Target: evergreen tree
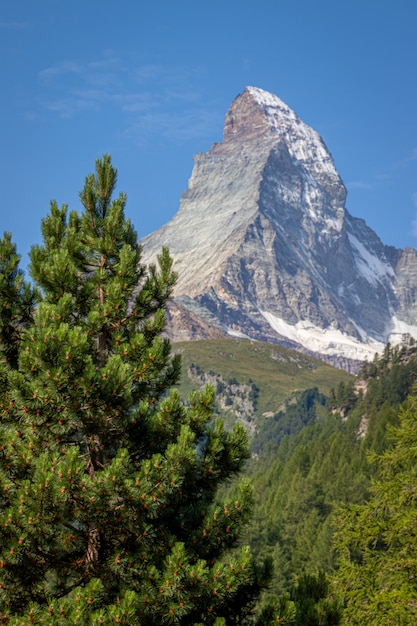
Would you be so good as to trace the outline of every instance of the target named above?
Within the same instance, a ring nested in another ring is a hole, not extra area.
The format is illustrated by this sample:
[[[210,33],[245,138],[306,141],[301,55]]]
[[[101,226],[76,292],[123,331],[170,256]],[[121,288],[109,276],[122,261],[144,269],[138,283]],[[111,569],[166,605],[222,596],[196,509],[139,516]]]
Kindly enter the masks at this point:
[[[179,378],[180,361],[161,334],[164,329],[164,309],[176,279],[169,253],[163,249],[156,266],[144,267],[134,228],[124,215],[125,195],[112,199],[117,176],[109,155],[96,162],[96,174],[88,176],[80,196],[84,209],[80,215],[52,202],[50,213],[42,222],[43,245],[32,247],[30,273],[41,294],[32,322],[33,295],[19,284],[16,266],[3,265],[0,287],[9,286],[10,309],[4,310],[0,329],[2,346],[0,411],[0,622],[12,626],[27,624],[147,624],[244,624],[267,577],[266,569],[256,566],[247,547],[236,548],[242,526],[247,521],[252,505],[251,489],[244,479],[225,503],[216,502],[217,487],[239,472],[248,456],[246,433],[239,424],[228,434],[220,421],[212,422],[213,389],[192,394],[186,407],[172,388]],[[27,312],[15,318],[14,309]]]
[[[329,581],[325,573],[321,571],[316,574],[304,574],[297,578],[291,587],[289,593],[283,593],[275,602],[271,602],[261,611],[257,622],[259,626],[270,626],[277,623],[289,626],[337,626],[341,623],[342,609],[338,599],[331,594]]]
[[[297,579],[291,591],[290,596],[296,608],[295,626],[336,626],[341,623],[342,609],[338,599],[332,596],[328,579],[325,573],[321,571],[314,575],[310,574],[304,574]]]
[[[340,508],[335,518],[335,524],[337,528],[336,546],[340,554],[340,568],[337,575],[338,584],[346,604],[343,624],[357,625],[406,626],[417,623],[417,408],[417,395],[412,395],[401,409],[399,426],[394,429],[394,446],[373,458],[379,469],[378,480],[372,484],[370,500],[365,504]]]
[[[5,233],[0,242],[0,357],[12,367],[16,369],[18,356],[18,347],[22,331],[32,320],[36,293],[24,280],[23,272],[19,268],[20,257],[16,251],[16,247],[12,242],[10,233]]]

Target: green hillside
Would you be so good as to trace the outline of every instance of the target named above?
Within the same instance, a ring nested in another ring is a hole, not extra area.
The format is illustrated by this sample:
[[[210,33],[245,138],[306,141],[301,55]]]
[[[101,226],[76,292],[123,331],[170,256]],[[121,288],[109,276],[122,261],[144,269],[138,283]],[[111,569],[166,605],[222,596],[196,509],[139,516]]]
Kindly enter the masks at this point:
[[[182,397],[186,398],[189,392],[211,380],[194,380],[189,377],[190,368],[196,367],[206,374],[212,373],[222,378],[226,386],[233,382],[243,385],[254,385],[255,395],[254,417],[259,418],[265,414],[275,414],[300,393],[307,389],[316,388],[323,394],[328,395],[331,388],[335,388],[342,382],[347,382],[353,378],[350,374],[332,367],[315,358],[268,343],[235,339],[212,340],[178,343],[173,345],[174,351],[182,355],[182,373],[179,390]],[[228,412],[223,409],[222,413]]]

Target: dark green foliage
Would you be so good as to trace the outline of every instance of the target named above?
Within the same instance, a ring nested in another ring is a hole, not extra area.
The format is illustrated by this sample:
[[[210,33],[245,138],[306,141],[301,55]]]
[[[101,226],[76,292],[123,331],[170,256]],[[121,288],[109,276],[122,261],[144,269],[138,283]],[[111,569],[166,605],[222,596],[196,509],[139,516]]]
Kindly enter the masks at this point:
[[[324,406],[326,403],[326,397],[319,392],[317,388],[307,389],[298,396],[295,402],[287,403],[285,410],[281,410],[271,418],[267,419],[258,431],[251,444],[251,447],[254,452],[259,453],[265,445],[278,446],[284,438],[298,433],[311,421],[315,421],[316,417],[316,408],[317,404]]]
[[[385,401],[391,406],[395,406],[402,402],[409,392],[411,387],[415,381],[417,372],[417,368],[416,359],[412,357],[416,353],[416,348],[414,342],[408,343],[393,347],[388,343],[381,358],[375,358],[372,364],[365,363],[362,368],[359,377],[366,381],[368,385],[368,389],[371,393],[367,393],[367,406],[377,403],[381,406]]]
[[[17,368],[19,344],[22,332],[32,320],[36,293],[24,280],[23,272],[19,268],[20,257],[16,252],[16,247],[12,242],[10,233],[5,233],[0,242],[0,358],[7,361],[12,368]]]
[[[354,388],[354,382],[351,380],[347,382],[341,381],[338,386],[336,390],[332,389],[330,393],[330,397],[329,406],[333,408],[343,409],[344,413],[350,411],[354,406],[358,398]]]
[[[290,405],[278,416],[282,421],[267,418],[254,439],[259,455],[250,462],[249,470],[255,491],[256,506],[248,537],[256,555],[272,555],[274,560],[274,579],[266,598],[270,600],[291,588],[293,577],[313,574],[319,570],[332,572],[336,564],[336,557],[332,541],[333,535],[332,514],[336,503],[363,503],[368,496],[372,477],[378,475],[379,468],[368,464],[367,458],[370,451],[379,452],[391,446],[387,434],[391,424],[397,424],[398,402],[404,401],[411,389],[417,370],[417,353],[415,347],[403,346],[389,351],[394,361],[375,359],[365,381],[362,372],[355,385],[340,385],[339,406],[334,402],[338,392],[334,392],[327,415],[322,413],[324,408],[320,397],[311,404],[315,396],[313,389],[300,396],[299,402]]]
[[[180,370],[179,357],[172,356],[170,343],[160,337],[165,325],[164,308],[175,280],[169,253],[163,249],[156,266],[143,267],[135,230],[124,215],[125,195],[112,199],[117,176],[108,156],[96,163],[96,174],[88,176],[80,196],[84,209],[80,215],[52,202],[50,214],[42,222],[43,244],[32,249],[30,272],[42,295],[32,321],[32,293],[21,282],[8,237],[2,245],[10,248],[3,256],[1,294],[10,298],[14,308],[5,308],[0,329],[3,352],[12,356],[1,363],[0,428],[0,622],[14,626],[25,624],[147,624],[222,624],[242,624],[248,619],[270,570],[255,565],[248,546],[237,547],[243,524],[247,523],[253,507],[252,491],[244,478],[223,503],[216,499],[217,488],[239,472],[249,455],[246,432],[238,425],[228,433],[220,421],[213,422],[213,389],[192,393],[185,407],[174,389]]]
[[[277,623],[287,626],[294,626],[296,617],[296,608],[294,603],[290,599],[289,594],[283,594],[274,602],[272,602],[261,610],[256,623],[260,626],[273,626]]]
[[[336,626],[341,623],[342,613],[342,608],[340,602],[331,593],[329,580],[324,572],[319,572],[317,575],[307,574],[300,576],[292,588],[290,593],[290,597],[296,607],[295,626]]]
[[[351,624],[390,626],[394,624],[403,625],[415,624],[417,620],[417,534],[416,530],[417,508],[416,488],[417,478],[417,396],[413,394],[400,411],[400,425],[393,431],[394,445],[372,459],[379,469],[379,479],[372,484],[370,500],[362,505],[340,507],[335,514],[336,544],[340,556],[337,577],[340,592],[345,600],[344,623]]]
[[[329,579],[323,571],[313,575],[303,575],[297,578],[291,586],[289,593],[284,593],[277,599],[261,610],[257,621],[258,625],[271,626],[277,623],[293,626],[337,626],[341,623],[342,613],[341,604],[331,591]]]

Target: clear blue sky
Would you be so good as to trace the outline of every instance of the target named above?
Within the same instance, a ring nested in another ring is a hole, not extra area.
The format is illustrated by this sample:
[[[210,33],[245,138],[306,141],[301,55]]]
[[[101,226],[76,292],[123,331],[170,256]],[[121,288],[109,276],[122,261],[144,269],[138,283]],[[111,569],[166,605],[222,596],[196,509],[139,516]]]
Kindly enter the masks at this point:
[[[94,170],[95,159],[108,151],[119,171],[119,188],[128,194],[127,212],[141,237],[158,228],[174,215],[193,168],[193,154],[207,151],[212,143],[221,141],[225,114],[233,99],[249,84],[276,93],[324,138],[348,191],[347,209],[355,216],[365,219],[387,245],[417,247],[417,0],[409,0],[211,0],[94,0],[16,0],[2,3],[0,11],[1,97],[1,171],[0,232],[10,230],[26,265],[29,245],[40,241],[40,220],[48,211],[51,198],[79,209],[78,193],[86,175]]]

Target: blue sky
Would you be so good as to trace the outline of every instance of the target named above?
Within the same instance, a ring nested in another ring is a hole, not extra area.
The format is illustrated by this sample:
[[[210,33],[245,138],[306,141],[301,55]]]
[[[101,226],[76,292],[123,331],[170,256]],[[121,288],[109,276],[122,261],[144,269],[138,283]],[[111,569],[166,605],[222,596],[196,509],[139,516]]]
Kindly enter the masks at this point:
[[[128,193],[127,213],[142,237],[167,222],[178,210],[181,193],[186,189],[196,152],[206,152],[214,142],[221,141],[225,114],[233,99],[249,84],[275,93],[323,136],[348,191],[347,208],[354,216],[364,218],[386,244],[398,247],[417,246],[417,0],[314,0],[151,0],[71,0],[13,0],[0,8],[1,98],[1,173],[0,232],[10,230],[26,265],[29,246],[40,241],[40,220],[47,214],[52,198],[79,210],[78,194],[97,157],[109,152],[119,172],[119,190]]]

